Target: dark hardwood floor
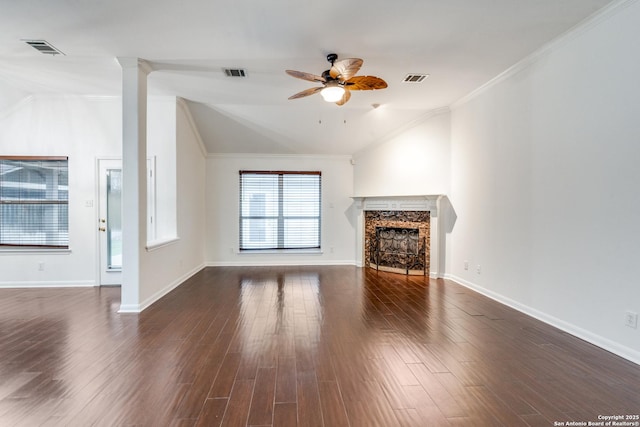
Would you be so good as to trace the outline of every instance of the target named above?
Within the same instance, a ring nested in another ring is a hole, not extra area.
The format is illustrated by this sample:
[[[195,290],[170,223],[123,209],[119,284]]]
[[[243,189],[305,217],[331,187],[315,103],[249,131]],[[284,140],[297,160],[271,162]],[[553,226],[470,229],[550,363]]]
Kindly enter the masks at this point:
[[[339,267],[207,268],[139,315],[118,314],[119,288],[72,289],[0,290],[0,426],[232,426],[331,426],[554,426],[554,422],[599,421],[598,416],[640,414],[640,366],[634,364],[446,280],[432,280],[343,266]]]

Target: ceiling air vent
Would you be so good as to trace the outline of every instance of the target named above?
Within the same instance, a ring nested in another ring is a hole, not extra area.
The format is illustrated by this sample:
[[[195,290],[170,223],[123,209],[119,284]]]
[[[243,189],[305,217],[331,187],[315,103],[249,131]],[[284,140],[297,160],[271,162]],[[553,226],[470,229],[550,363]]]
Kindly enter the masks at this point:
[[[403,80],[403,82],[408,83],[420,83],[426,79],[430,75],[428,74],[408,74]]]
[[[244,69],[234,68],[224,68],[223,70],[226,76],[229,77],[246,77],[246,72]]]
[[[59,54],[64,55],[64,53],[59,50],[46,41],[44,40],[24,40],[25,43],[31,46],[35,49],[44,54],[53,55],[57,55]]]

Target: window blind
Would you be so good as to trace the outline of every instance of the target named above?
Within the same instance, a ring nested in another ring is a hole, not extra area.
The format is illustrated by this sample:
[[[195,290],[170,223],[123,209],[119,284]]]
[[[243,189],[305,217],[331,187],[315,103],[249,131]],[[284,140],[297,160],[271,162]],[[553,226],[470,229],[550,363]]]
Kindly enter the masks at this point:
[[[321,214],[321,172],[253,171],[240,171],[240,210],[239,244],[240,250],[283,249],[305,249],[320,248]]]
[[[16,246],[68,248],[68,157],[20,157],[0,156],[0,246]]]

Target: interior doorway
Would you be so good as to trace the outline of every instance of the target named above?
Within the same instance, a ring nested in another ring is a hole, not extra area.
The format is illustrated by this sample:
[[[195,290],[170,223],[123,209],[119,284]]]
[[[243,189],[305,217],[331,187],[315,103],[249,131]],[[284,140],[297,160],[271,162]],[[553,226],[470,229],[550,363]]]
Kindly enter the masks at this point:
[[[122,163],[121,159],[98,159],[98,166],[99,180],[98,202],[99,268],[100,268],[99,279],[100,286],[122,285]],[[147,240],[151,241],[155,239],[155,158],[148,158],[147,163]]]

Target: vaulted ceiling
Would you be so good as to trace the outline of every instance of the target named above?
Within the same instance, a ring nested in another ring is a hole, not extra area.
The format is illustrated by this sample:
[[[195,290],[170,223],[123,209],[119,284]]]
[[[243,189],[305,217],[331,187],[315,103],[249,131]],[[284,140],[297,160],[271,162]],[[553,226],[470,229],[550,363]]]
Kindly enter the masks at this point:
[[[236,0],[225,2],[217,0],[112,0],[108,1],[86,0],[0,0],[0,113],[29,94],[120,95],[121,73],[116,57],[137,57],[148,61],[154,70],[149,76],[149,94],[179,96],[186,100],[209,153],[261,153],[352,154],[407,126],[436,109],[445,108],[609,4],[612,0],[397,0],[393,2],[378,0],[326,1],[292,0]],[[358,57],[365,61],[358,75],[376,75],[387,81],[388,89],[355,93],[344,107],[327,103],[318,95],[290,101],[288,96],[316,85],[284,74],[285,68],[320,74],[330,67],[325,55],[334,52],[341,58]],[[44,55],[24,43],[25,39],[45,39],[65,55]],[[402,83],[408,73],[425,73],[431,75],[420,84]],[[223,68],[245,68],[246,78],[226,77]]]

